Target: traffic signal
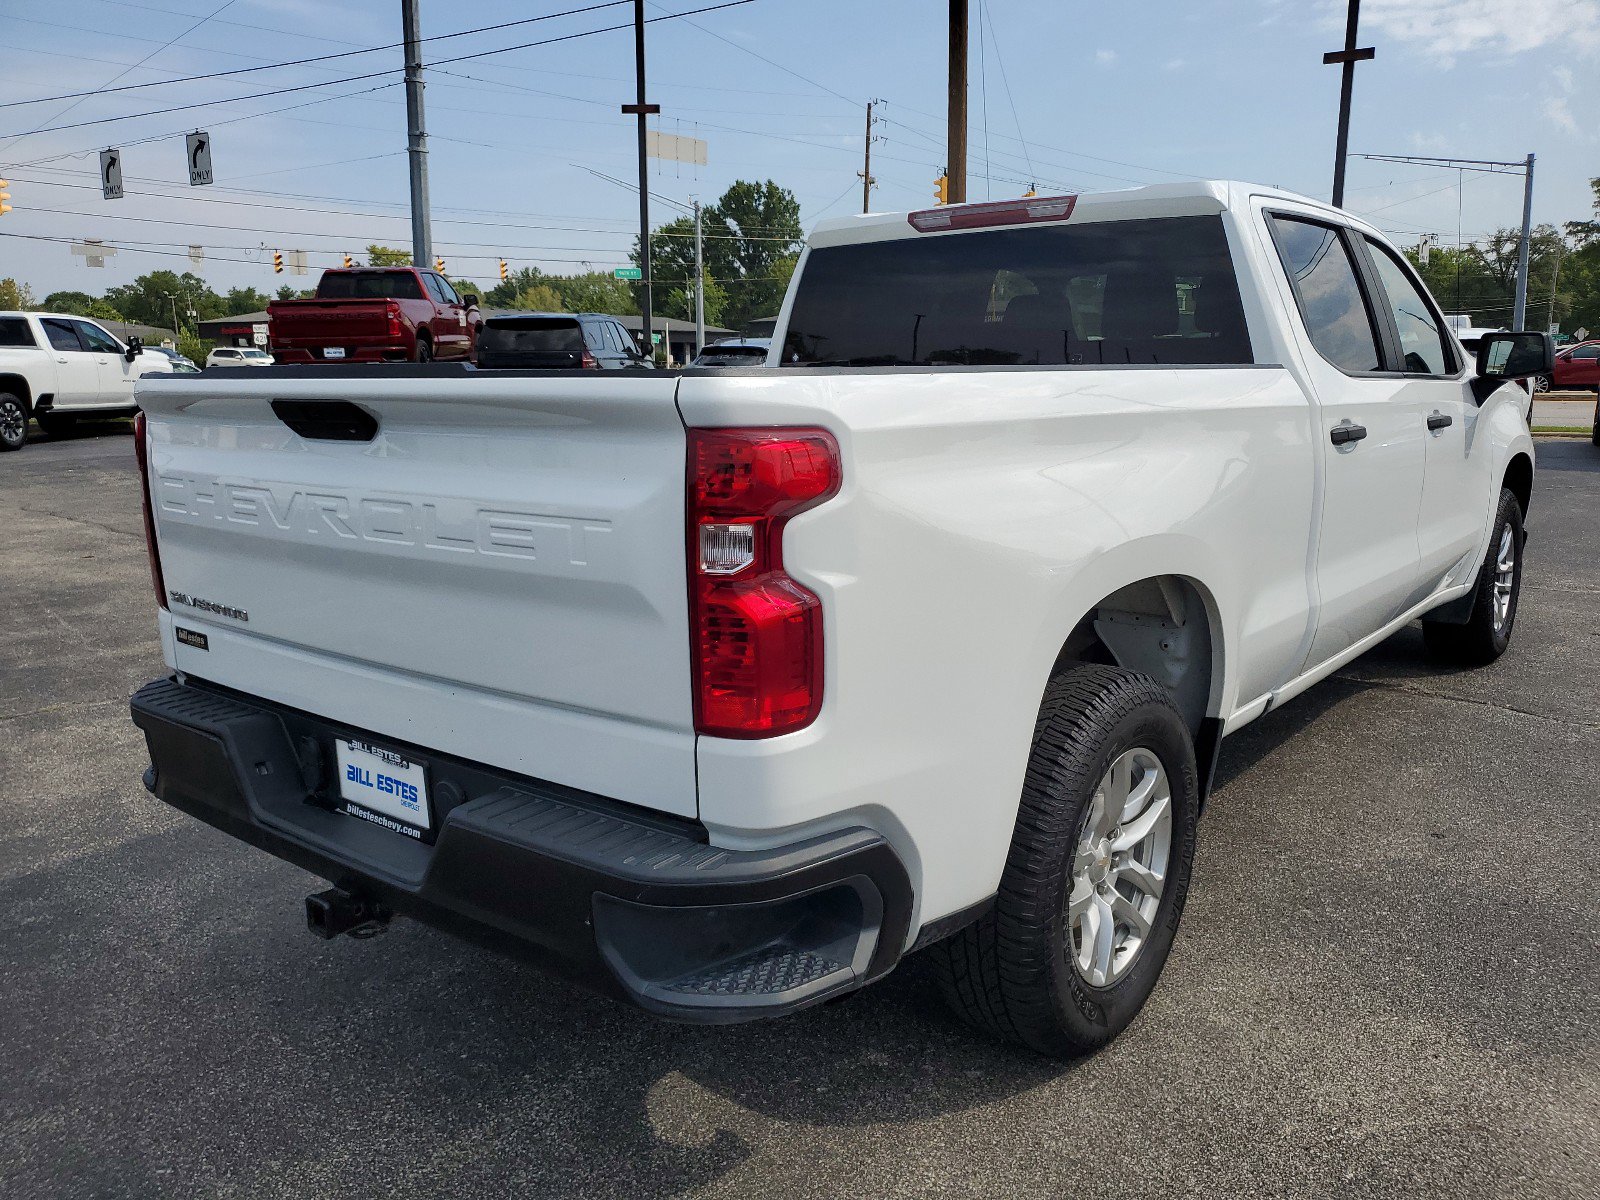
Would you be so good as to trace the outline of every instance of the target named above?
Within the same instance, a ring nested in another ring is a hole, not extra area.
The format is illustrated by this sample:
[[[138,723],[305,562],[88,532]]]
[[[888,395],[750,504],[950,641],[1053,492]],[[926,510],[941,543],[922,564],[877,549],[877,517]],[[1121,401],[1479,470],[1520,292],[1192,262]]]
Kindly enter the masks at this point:
[[[353,257],[346,252],[343,256],[343,266],[345,269],[349,269],[353,267],[354,263]]]
[[[436,257],[435,262],[435,270],[442,274],[445,272],[445,260],[441,257]]]
[[[949,204],[949,176],[941,174],[936,181],[934,195],[938,204]]]
[[[9,182],[4,179],[0,179],[0,216],[12,210],[12,206],[8,202],[11,198],[11,194],[6,190],[9,186]]]
[[[1032,198],[1037,196],[1036,185],[1030,185],[1029,190],[1022,194],[1022,198]]]
[[[283,254],[279,251],[273,251],[273,267],[274,273],[279,274],[283,273]]]
[[[499,277],[502,282],[508,281],[509,275],[507,260],[500,259],[499,262]]]

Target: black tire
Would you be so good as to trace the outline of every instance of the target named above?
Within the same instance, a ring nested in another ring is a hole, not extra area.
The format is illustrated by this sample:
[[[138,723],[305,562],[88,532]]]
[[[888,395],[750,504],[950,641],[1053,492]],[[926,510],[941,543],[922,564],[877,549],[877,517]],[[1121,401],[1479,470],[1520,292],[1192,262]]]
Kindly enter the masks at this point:
[[[1505,652],[1512,634],[1517,613],[1523,569],[1524,527],[1520,503],[1510,490],[1502,489],[1488,549],[1478,575],[1469,619],[1464,625],[1424,619],[1423,626],[1425,642],[1430,652],[1441,661],[1464,666],[1481,666],[1492,662]],[[1496,587],[1500,552],[1509,528],[1511,564],[1509,602],[1502,617],[1496,606]]]
[[[431,338],[425,333],[418,333],[414,355],[414,361],[418,363],[427,363],[433,361],[433,352]]]
[[[1597,398],[1591,437],[1592,444],[1600,447],[1600,398]]]
[[[1048,684],[1038,718],[1015,831],[993,909],[977,921],[932,948],[947,1001],[961,1018],[989,1034],[1049,1056],[1070,1057],[1100,1049],[1130,1023],[1155,987],[1182,916],[1192,867],[1200,792],[1191,736],[1168,691],[1149,677],[1106,666],[1087,665],[1060,672]],[[1102,778],[1122,754],[1137,747],[1152,751],[1165,771],[1171,794],[1171,831],[1164,886],[1147,937],[1123,975],[1103,988],[1090,985],[1076,969],[1067,903],[1073,889],[1073,861]]]
[[[0,392],[0,452],[20,450],[27,440],[29,415],[27,403],[20,397],[11,392]]]
[[[49,412],[35,413],[35,419],[43,432],[53,438],[62,438],[70,435],[75,425],[75,419],[70,416]]]

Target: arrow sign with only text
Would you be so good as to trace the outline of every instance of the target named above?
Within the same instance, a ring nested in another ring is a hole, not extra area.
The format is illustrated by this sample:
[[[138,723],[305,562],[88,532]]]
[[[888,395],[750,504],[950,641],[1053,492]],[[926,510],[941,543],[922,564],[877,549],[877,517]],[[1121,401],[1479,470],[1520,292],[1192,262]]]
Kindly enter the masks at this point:
[[[108,149],[100,152],[100,169],[103,197],[107,199],[119,199],[124,197],[120,150]]]
[[[187,153],[191,186],[209,185],[213,183],[213,176],[210,138],[208,133],[198,131],[187,135]]]

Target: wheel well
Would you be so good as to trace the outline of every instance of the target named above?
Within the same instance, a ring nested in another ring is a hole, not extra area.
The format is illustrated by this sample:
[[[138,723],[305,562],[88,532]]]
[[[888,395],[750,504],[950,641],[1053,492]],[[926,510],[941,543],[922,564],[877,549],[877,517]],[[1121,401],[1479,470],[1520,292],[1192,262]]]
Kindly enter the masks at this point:
[[[1214,667],[1221,654],[1221,638],[1213,633],[1211,610],[1200,587],[1184,576],[1169,575],[1153,577],[1122,587],[1099,601],[1074,627],[1058,654],[1051,674],[1077,662],[1113,665],[1148,674],[1170,689],[1191,731],[1197,734],[1213,703],[1213,690],[1221,675]]]
[[[1529,509],[1533,478],[1533,465],[1531,459],[1525,454],[1519,453],[1512,458],[1506,469],[1503,486],[1515,495],[1525,517]]]
[[[0,375],[0,391],[8,391],[19,396],[23,402],[25,409],[31,410],[33,399],[27,379],[20,375]]]

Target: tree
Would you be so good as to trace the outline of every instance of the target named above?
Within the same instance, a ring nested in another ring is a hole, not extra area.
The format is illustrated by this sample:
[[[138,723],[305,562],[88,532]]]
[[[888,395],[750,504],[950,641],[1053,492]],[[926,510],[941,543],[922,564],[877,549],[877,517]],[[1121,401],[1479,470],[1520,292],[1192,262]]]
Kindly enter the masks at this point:
[[[54,292],[46,296],[40,305],[43,310],[75,315],[88,315],[88,307],[95,302],[95,298],[81,291],[66,290]]]
[[[175,300],[180,324],[188,324],[191,310],[196,320],[206,320],[225,315],[225,301],[208,287],[202,278],[192,273],[177,274],[171,271],[163,270],[138,277],[133,283],[108,289],[105,299],[131,322],[166,327],[171,326]]]
[[[1600,219],[1591,219],[1566,223],[1565,230],[1567,235],[1583,247],[1600,241]],[[1591,178],[1590,184],[1594,198],[1592,208],[1596,218],[1600,217],[1600,178]]]
[[[565,311],[604,313],[614,315],[627,315],[639,312],[632,289],[624,282],[605,272],[589,272],[570,276],[550,276],[544,281],[561,297]]]
[[[484,303],[492,307],[510,307],[513,299],[522,292],[545,283],[548,277],[540,269],[533,267],[523,267],[509,274],[508,279],[497,284],[486,292],[483,296]]]
[[[269,297],[252,287],[230,289],[224,300],[225,311],[223,315],[232,316],[263,311],[269,302]]]
[[[377,244],[370,244],[367,248],[367,265],[374,267],[412,266],[412,255],[406,251]]]
[[[752,320],[777,312],[802,243],[799,205],[793,193],[770,180],[759,182],[735,181],[717,202],[702,209],[702,262],[706,277],[720,284],[725,296],[717,323],[738,329]],[[651,235],[651,280],[666,302],[675,289],[692,293],[694,270],[693,219],[684,216],[666,223]],[[636,241],[632,256],[637,265],[642,258]]]
[[[0,310],[9,310],[32,309],[36,307],[36,301],[29,285],[19,282],[12,277],[0,279]]]
[[[306,290],[298,290],[288,285],[283,285],[278,288],[275,298],[279,300],[289,300],[309,298],[313,293]]]
[[[125,319],[119,311],[104,299],[92,299],[89,304],[80,309],[69,310],[77,314],[102,322],[121,322]]]
[[[525,289],[514,296],[503,307],[524,311],[545,312],[556,312],[565,311],[561,296],[547,283],[540,283]]]

